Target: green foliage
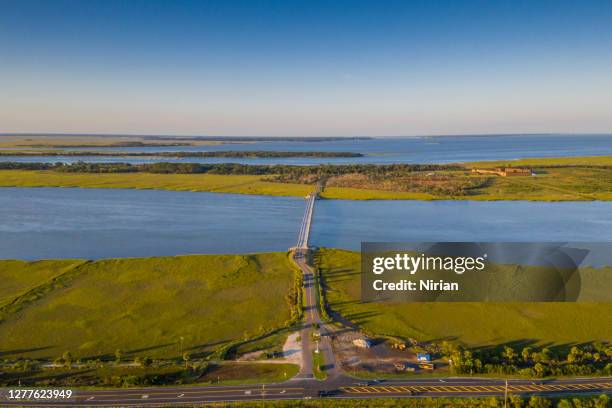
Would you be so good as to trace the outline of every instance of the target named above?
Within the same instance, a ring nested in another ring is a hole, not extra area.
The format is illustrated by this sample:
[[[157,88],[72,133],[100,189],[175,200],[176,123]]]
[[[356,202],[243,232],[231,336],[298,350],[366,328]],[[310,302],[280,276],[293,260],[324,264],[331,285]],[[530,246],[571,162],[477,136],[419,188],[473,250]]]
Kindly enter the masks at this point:
[[[282,328],[297,314],[287,302],[287,294],[295,290],[295,269],[289,264],[286,253],[266,253],[251,255],[207,255],[149,258],[111,259],[85,263],[79,262],[58,277],[56,269],[49,270],[48,280],[40,282],[35,291],[26,296],[18,289],[3,311],[4,319],[0,325],[0,348],[8,358],[27,357],[42,359],[50,359],[68,349],[75,357],[111,359],[150,355],[159,358],[176,358],[187,352],[196,358],[206,356],[217,348],[241,339],[244,332],[256,333],[263,326],[267,333]],[[29,273],[35,263],[15,263],[11,261],[0,261],[0,282],[3,271],[10,270],[1,266],[6,262],[11,265],[10,276]],[[182,346],[177,340],[179,336],[185,338]]]
[[[339,399],[327,398],[304,401],[274,401],[274,407],[279,408],[372,408],[486,408],[504,407],[504,399],[499,397],[461,398],[444,397],[440,398],[412,398],[403,399],[389,398],[347,399]],[[534,406],[541,407],[574,408],[606,408],[610,406],[601,404],[609,399],[605,394],[598,397],[590,397],[574,398],[570,401],[566,399],[559,400],[542,397],[533,400]],[[250,407],[262,408],[270,406],[270,402],[262,402],[251,401],[243,403],[232,402],[225,405],[214,404],[215,408],[235,408]],[[511,395],[508,399],[508,408],[523,408],[532,407],[532,398],[523,398]]]
[[[583,200],[612,200],[612,156],[600,157],[588,157],[540,159],[525,159],[514,164],[532,167],[538,177],[504,177],[474,174],[469,171],[472,167],[508,166],[508,163],[473,163],[440,165],[430,164],[400,164],[388,165],[354,164],[302,166],[282,165],[248,165],[232,163],[205,164],[197,163],[170,163],[164,162],[140,164],[118,163],[36,163],[4,162],[0,165],[0,186],[63,186],[117,188],[150,188],[299,196],[309,194],[316,183],[323,182],[327,185],[320,197],[334,199],[407,199],[430,200],[436,199],[497,200],[572,201]],[[283,155],[289,152],[197,152],[197,154],[252,154]],[[297,154],[353,154],[347,153],[293,152]],[[194,154],[164,152],[169,155]]]

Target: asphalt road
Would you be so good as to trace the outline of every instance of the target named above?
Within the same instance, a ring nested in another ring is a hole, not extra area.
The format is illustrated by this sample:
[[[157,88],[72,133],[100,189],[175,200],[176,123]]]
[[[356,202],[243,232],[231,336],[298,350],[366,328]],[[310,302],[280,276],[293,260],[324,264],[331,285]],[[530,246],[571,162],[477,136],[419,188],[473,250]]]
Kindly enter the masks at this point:
[[[75,397],[68,401],[56,400],[27,401],[21,400],[8,400],[7,390],[3,389],[0,398],[0,405],[7,406],[143,406],[192,404],[210,402],[253,401],[326,398],[341,399],[351,398],[432,397],[448,396],[453,397],[503,396],[505,391],[505,380],[469,378],[426,379],[405,381],[393,380],[368,383],[345,376],[340,376],[327,381],[293,379],[281,384],[242,386],[221,386],[158,388],[102,390],[94,391],[75,391]],[[515,395],[555,395],[596,394],[612,392],[612,378],[602,378],[574,379],[544,381],[512,380],[508,381],[508,392]]]

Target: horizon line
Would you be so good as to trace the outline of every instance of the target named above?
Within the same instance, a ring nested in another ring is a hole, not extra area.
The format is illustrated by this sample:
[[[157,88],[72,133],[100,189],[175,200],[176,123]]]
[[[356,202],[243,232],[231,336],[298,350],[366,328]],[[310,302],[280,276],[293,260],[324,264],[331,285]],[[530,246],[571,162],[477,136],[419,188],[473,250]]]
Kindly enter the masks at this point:
[[[605,132],[514,132],[492,133],[485,132],[479,133],[445,133],[423,134],[387,135],[344,135],[340,136],[336,135],[295,135],[291,136],[287,135],[262,135],[258,136],[254,135],[218,135],[196,134],[169,134],[125,133],[71,132],[0,132],[0,137],[15,136],[61,136],[76,137],[80,136],[97,137],[144,137],[167,138],[217,138],[221,139],[226,138],[290,138],[333,139],[376,138],[397,138],[420,137],[454,137],[477,136],[573,136],[581,135],[588,136],[612,136],[612,131]]]

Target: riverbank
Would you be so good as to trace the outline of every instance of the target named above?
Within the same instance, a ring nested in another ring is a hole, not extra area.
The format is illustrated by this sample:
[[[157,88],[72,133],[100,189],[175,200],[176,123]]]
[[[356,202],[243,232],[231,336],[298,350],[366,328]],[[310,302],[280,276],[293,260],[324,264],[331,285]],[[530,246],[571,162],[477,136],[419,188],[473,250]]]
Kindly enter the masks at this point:
[[[126,173],[65,173],[46,170],[1,170],[0,175],[0,187],[69,187],[92,188],[139,189],[210,192],[246,194],[299,197],[306,196],[314,189],[314,185],[270,182],[262,180],[262,176],[250,175],[183,174]]]

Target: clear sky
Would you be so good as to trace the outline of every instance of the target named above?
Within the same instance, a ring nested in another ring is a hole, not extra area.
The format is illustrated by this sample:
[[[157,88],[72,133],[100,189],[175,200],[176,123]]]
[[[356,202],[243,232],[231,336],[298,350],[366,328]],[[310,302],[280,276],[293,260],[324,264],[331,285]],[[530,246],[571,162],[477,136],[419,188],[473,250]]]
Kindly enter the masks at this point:
[[[394,135],[537,132],[612,132],[612,1],[368,1],[258,1],[254,0],[186,1],[56,1],[0,0],[0,132],[76,132],[217,135]]]

